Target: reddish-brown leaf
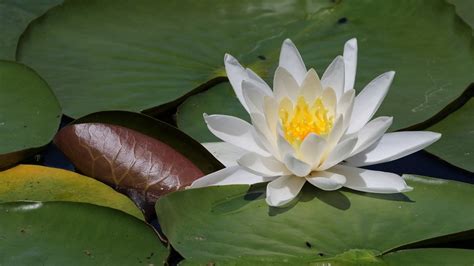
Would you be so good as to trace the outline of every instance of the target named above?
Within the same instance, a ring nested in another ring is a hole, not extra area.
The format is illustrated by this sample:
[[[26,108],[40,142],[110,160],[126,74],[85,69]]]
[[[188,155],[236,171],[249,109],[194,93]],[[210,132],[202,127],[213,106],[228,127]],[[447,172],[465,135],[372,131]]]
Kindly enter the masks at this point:
[[[89,176],[93,177],[126,193],[145,211],[154,204],[159,197],[170,192],[182,189],[204,174],[195,164],[171,147],[160,141],[137,131],[116,125],[97,123],[73,124],[61,129],[55,138],[54,142],[74,164],[78,170]]]

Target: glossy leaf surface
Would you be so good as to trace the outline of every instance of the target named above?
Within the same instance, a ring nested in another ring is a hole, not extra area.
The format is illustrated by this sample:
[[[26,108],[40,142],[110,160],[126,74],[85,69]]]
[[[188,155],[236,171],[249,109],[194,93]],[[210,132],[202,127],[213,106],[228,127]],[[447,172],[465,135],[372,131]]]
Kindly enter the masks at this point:
[[[388,255],[383,256],[384,261],[389,265],[471,265],[474,261],[474,250],[460,249],[436,248],[431,248],[429,249],[423,249],[403,250],[387,254]]]
[[[0,169],[14,164],[28,156],[34,153],[34,150],[43,146],[50,142],[58,128],[61,114],[61,110],[56,98],[49,88],[46,82],[31,69],[23,65],[12,62],[0,60]]]
[[[0,202],[25,201],[39,201],[43,202],[52,201],[66,201],[88,203],[111,208],[117,209],[143,220],[143,215],[130,199],[124,195],[117,192],[108,186],[91,178],[72,172],[60,169],[33,165],[20,165],[8,170],[0,172]]]
[[[216,171],[223,168],[222,164],[198,142],[178,129],[166,123],[143,114],[123,111],[105,111],[91,114],[74,121],[75,124],[86,123],[102,123],[115,125],[128,128],[159,140],[167,144],[190,160],[195,164],[206,174]]]
[[[237,98],[232,88],[228,82],[226,82],[218,85],[207,91],[188,98],[183,104],[179,106],[177,113],[177,124],[180,129],[200,142],[210,142],[221,141],[210,132],[203,118],[203,113],[212,114],[221,114],[234,116],[242,118],[250,123],[250,117]]]
[[[415,189],[408,193],[387,195],[355,192],[347,190],[327,192],[316,189],[312,186],[305,186],[298,202],[286,208],[269,208],[265,201],[265,186],[227,186],[196,189],[173,193],[161,198],[155,206],[163,230],[173,246],[187,259],[200,262],[216,260],[234,260],[244,256],[271,258],[275,260],[292,259],[310,261],[318,259],[328,259],[353,249],[371,251],[375,257],[400,246],[455,233],[464,232],[474,229],[474,215],[471,211],[474,198],[474,186],[458,182],[418,176],[406,176],[407,183]]]
[[[122,110],[139,111],[172,101],[214,78],[224,75],[222,60],[225,51],[241,49],[246,53],[261,40],[270,38],[281,31],[289,28],[287,24],[295,20],[301,21],[308,12],[313,13],[332,3],[325,1],[319,1],[307,7],[294,3],[284,3],[277,5],[268,0],[261,3],[250,1],[229,2],[213,1],[198,2],[189,0],[177,2],[142,0],[133,2],[122,0],[116,1],[97,0],[93,1],[69,1],[47,13],[43,18],[42,23],[34,23],[26,32],[22,40],[18,54],[18,59],[34,67],[48,80],[56,92],[68,116],[77,117],[97,111],[118,109]],[[235,30],[253,27],[245,36],[236,37]],[[260,60],[253,54],[251,61]],[[57,50],[61,56],[54,56]],[[262,17],[262,11],[268,15]],[[87,43],[82,37],[87,36]],[[65,44],[69,48],[63,50]],[[295,32],[294,26],[291,32]]]
[[[204,174],[199,168],[188,159],[167,144],[137,131],[116,125],[99,123],[81,123],[67,126],[60,131],[55,138],[55,143],[74,164],[80,171],[105,183],[125,192],[142,207],[153,203],[161,196],[170,192],[182,189]]]
[[[458,110],[452,113],[441,121],[428,129],[430,130],[444,134],[440,140],[427,148],[427,151],[454,165],[469,171],[474,172],[474,125],[473,121],[474,115],[474,100],[471,99],[463,106]]]
[[[153,229],[138,219],[117,210],[82,203],[60,202],[17,202],[0,204],[0,234],[2,241],[0,241],[0,264],[5,265],[134,265],[145,264],[162,265],[167,255],[167,250],[160,242]]]
[[[371,265],[375,266],[422,265],[470,265],[474,259],[474,250],[441,248],[425,248],[423,249],[413,249],[391,252],[381,256],[375,256],[372,251],[362,250],[350,250],[342,254],[335,257],[326,259],[322,258],[311,260],[304,260],[292,258],[281,260],[270,257],[264,257],[260,256],[254,257],[244,257],[233,260],[222,260],[216,261],[210,260],[209,263],[214,263],[217,265],[231,265],[235,266],[242,265],[296,265],[321,266],[330,265],[334,266]],[[197,265],[210,265],[206,263],[185,260],[180,265],[184,266]]]
[[[447,2],[452,3],[455,7],[457,13],[466,23],[470,25],[473,30],[474,30],[474,15],[472,11],[474,10],[474,1],[468,0],[447,0]]]
[[[14,60],[18,41],[22,33],[27,27],[29,23],[46,12],[50,8],[63,2],[63,0],[43,0],[39,1],[35,0],[0,0],[0,59]]]
[[[217,77],[225,75],[222,59],[226,52],[233,55],[268,81],[272,79],[282,41],[290,37],[299,48],[308,67],[315,67],[320,75],[335,56],[341,54],[344,42],[353,37],[359,38],[359,61],[356,88],[360,89],[372,79],[385,71],[396,70],[398,75],[379,115],[395,115],[393,129],[400,129],[426,120],[458,96],[472,80],[471,70],[474,66],[471,29],[455,15],[454,7],[442,0],[410,1],[335,1],[317,1],[312,3],[263,1],[256,3],[252,1],[225,2],[219,1],[185,1],[175,2],[143,0],[138,2],[96,0],[92,1],[70,1],[48,12],[39,23],[32,24],[20,42],[18,59],[34,67],[45,77],[57,94],[67,114],[74,117],[101,110],[119,109],[138,111],[174,101],[183,95]],[[416,30],[408,30],[413,24],[417,25]],[[244,29],[246,34],[239,34]]]

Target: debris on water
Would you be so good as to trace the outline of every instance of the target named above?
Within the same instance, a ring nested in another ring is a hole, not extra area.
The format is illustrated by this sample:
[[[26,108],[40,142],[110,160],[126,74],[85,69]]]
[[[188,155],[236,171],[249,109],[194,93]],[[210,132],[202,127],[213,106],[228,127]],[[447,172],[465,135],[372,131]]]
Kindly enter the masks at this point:
[[[348,19],[345,17],[343,17],[338,20],[338,24],[344,24],[348,22]]]

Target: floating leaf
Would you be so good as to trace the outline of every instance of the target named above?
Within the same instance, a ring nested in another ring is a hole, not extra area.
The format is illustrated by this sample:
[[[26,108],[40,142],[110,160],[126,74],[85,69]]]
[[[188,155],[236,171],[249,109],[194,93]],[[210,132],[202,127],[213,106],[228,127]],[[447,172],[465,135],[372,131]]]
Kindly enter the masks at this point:
[[[289,28],[288,24],[296,20],[301,22],[306,16],[332,4],[328,1],[307,5],[292,3],[275,4],[269,0],[259,3],[253,1],[223,2],[214,0],[201,2],[187,0],[178,2],[142,0],[132,2],[123,0],[115,1],[98,0],[94,1],[69,1],[51,10],[41,19],[41,23],[33,23],[24,34],[19,46],[18,59],[37,69],[52,86],[57,93],[66,114],[72,117],[78,117],[92,112],[117,109],[135,111],[139,111],[175,100],[196,88],[219,76],[224,76],[222,59],[225,51],[240,49],[244,52],[250,51],[261,40],[270,38]],[[234,34],[244,28],[253,28],[242,35]],[[260,60],[254,55],[250,61]]]
[[[193,261],[186,260],[179,264],[183,266],[198,265],[231,265],[235,266],[242,265],[307,265],[317,266],[332,265],[338,266],[357,265],[385,265],[387,266],[394,265],[469,265],[474,259],[474,251],[465,249],[441,248],[424,248],[422,249],[414,249],[398,251],[379,256],[375,256],[370,250],[350,250],[334,257],[326,259],[322,258],[310,260],[305,260],[293,258],[289,258],[283,260],[270,257],[261,257],[263,256],[253,257],[243,256],[237,259],[221,260],[209,260],[209,264],[197,263]]]
[[[196,189],[173,193],[161,198],[156,205],[156,209],[162,229],[175,249],[187,259],[199,262],[207,262],[215,260],[233,260],[243,257],[270,257],[274,260],[292,259],[309,261],[321,259],[329,259],[354,249],[369,251],[378,256],[395,248],[425,240],[474,229],[474,215],[471,210],[474,199],[474,186],[458,182],[418,176],[406,176],[407,183],[415,189],[407,194],[379,194],[363,193],[346,190],[328,192],[305,186],[298,202],[288,208],[270,208],[265,201],[265,186],[259,185],[250,188],[246,186],[227,186]]]
[[[129,198],[115,191],[111,188],[91,178],[72,172],[60,169],[33,165],[20,165],[11,169],[0,172],[0,202],[7,202],[27,200],[46,202],[47,201],[67,201],[88,203],[120,210],[143,220],[142,213]]]
[[[379,114],[396,116],[393,129],[400,129],[428,119],[461,94],[472,80],[472,70],[474,66],[471,29],[456,17],[453,7],[442,0],[408,1],[391,0],[387,1],[318,1],[307,4],[291,1],[279,3],[269,0],[257,2],[251,1],[224,2],[212,0],[176,2],[144,0],[138,2],[97,0],[93,1],[70,1],[49,11],[39,23],[32,23],[20,42],[18,59],[32,66],[42,74],[57,93],[66,114],[75,117],[99,110],[121,109],[139,111],[170,102],[217,77],[224,76],[223,56],[227,51],[268,80],[271,81],[283,38],[289,37],[297,44],[308,67],[316,67],[320,75],[336,55],[341,54],[344,42],[353,37],[359,38],[358,89],[383,72],[394,69],[398,73],[392,88]],[[210,5],[215,11],[210,16]],[[414,24],[416,29],[408,31]]]
[[[163,265],[167,255],[167,250],[160,242],[153,229],[134,217],[113,209],[82,203],[60,202],[17,202],[0,204],[0,265],[136,265],[140,264],[149,265]]]
[[[228,82],[220,84],[205,92],[196,95],[187,99],[183,104],[179,106],[177,113],[177,124],[180,129],[200,142],[208,142],[221,141],[210,132],[203,118],[203,113],[214,114],[220,114],[229,115],[242,118],[249,122],[250,122],[250,117],[237,98],[232,88]]]
[[[425,249],[403,250],[387,254],[388,255],[383,256],[384,261],[389,265],[470,265],[474,260],[474,250],[459,249],[437,248],[432,248],[430,249]]]
[[[441,121],[428,129],[432,131],[439,132],[443,134],[442,138],[437,142],[427,148],[428,151],[448,162],[454,165],[465,169],[474,173],[474,153],[473,149],[474,145],[474,126],[473,122],[474,112],[474,100],[471,99],[463,106],[458,110],[452,113]]]
[[[22,33],[27,27],[29,23],[46,12],[50,8],[58,4],[63,2],[63,0],[44,0],[40,1],[34,0],[0,0],[0,59],[14,60],[18,41]]]
[[[470,25],[470,26],[474,31],[474,15],[472,11],[474,10],[474,1],[470,0],[448,0],[446,1],[454,5],[457,13],[466,23]]]
[[[90,114],[73,122],[77,124],[82,123],[103,123],[116,125],[128,128],[137,131],[166,143],[175,149],[189,159],[201,169],[206,174],[211,173],[223,168],[223,165],[198,142],[178,129],[163,122],[143,114],[123,111],[106,111]]]
[[[37,149],[49,143],[58,129],[60,120],[61,110],[56,98],[49,88],[45,81],[40,78],[33,70],[23,65],[12,62],[0,60],[0,168],[4,168],[14,164],[28,156],[32,155]]]
[[[403,250],[394,252],[379,256],[375,256],[373,252],[366,250],[350,250],[340,255],[328,259],[322,258],[310,260],[304,260],[296,258],[290,258],[282,260],[272,257],[266,257],[260,256],[252,257],[244,256],[238,259],[220,260],[210,260],[205,263],[186,260],[179,264],[183,266],[198,265],[231,265],[235,266],[242,265],[308,265],[317,266],[332,265],[336,266],[361,265],[383,265],[388,266],[392,265],[396,266],[401,265],[469,265],[474,259],[474,250],[441,248],[428,248],[422,249]]]
[[[156,138],[132,129],[117,125],[101,123],[78,123],[64,127],[56,136],[55,143],[75,165],[80,171],[125,192],[146,211],[148,205],[153,206],[159,197],[170,192],[182,189],[190,184],[196,179],[203,176],[209,169],[202,170],[193,162],[168,143],[166,138]],[[143,126],[154,124],[156,129],[161,131],[161,135],[179,131],[165,124],[138,114],[134,115],[126,112],[118,112],[117,116],[126,121],[131,121],[134,117],[146,122]],[[197,147],[204,152],[200,155],[202,160],[206,157],[213,157],[203,147],[191,140],[192,144],[185,148],[189,150]],[[189,137],[179,138],[186,135],[182,133],[171,137],[176,141],[190,142]],[[207,162],[207,168],[212,163]],[[197,154],[197,149],[192,153]]]

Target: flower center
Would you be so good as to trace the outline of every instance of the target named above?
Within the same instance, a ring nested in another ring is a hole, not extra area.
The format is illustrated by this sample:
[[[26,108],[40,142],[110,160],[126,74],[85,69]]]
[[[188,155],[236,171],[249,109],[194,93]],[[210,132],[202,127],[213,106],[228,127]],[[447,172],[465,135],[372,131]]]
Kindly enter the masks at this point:
[[[279,115],[286,140],[295,147],[299,147],[301,143],[309,133],[313,133],[320,135],[327,135],[333,127],[333,116],[328,114],[328,111],[320,97],[316,99],[310,107],[303,96],[299,96],[296,105],[293,107],[289,99],[284,99],[280,102],[279,109]]]

